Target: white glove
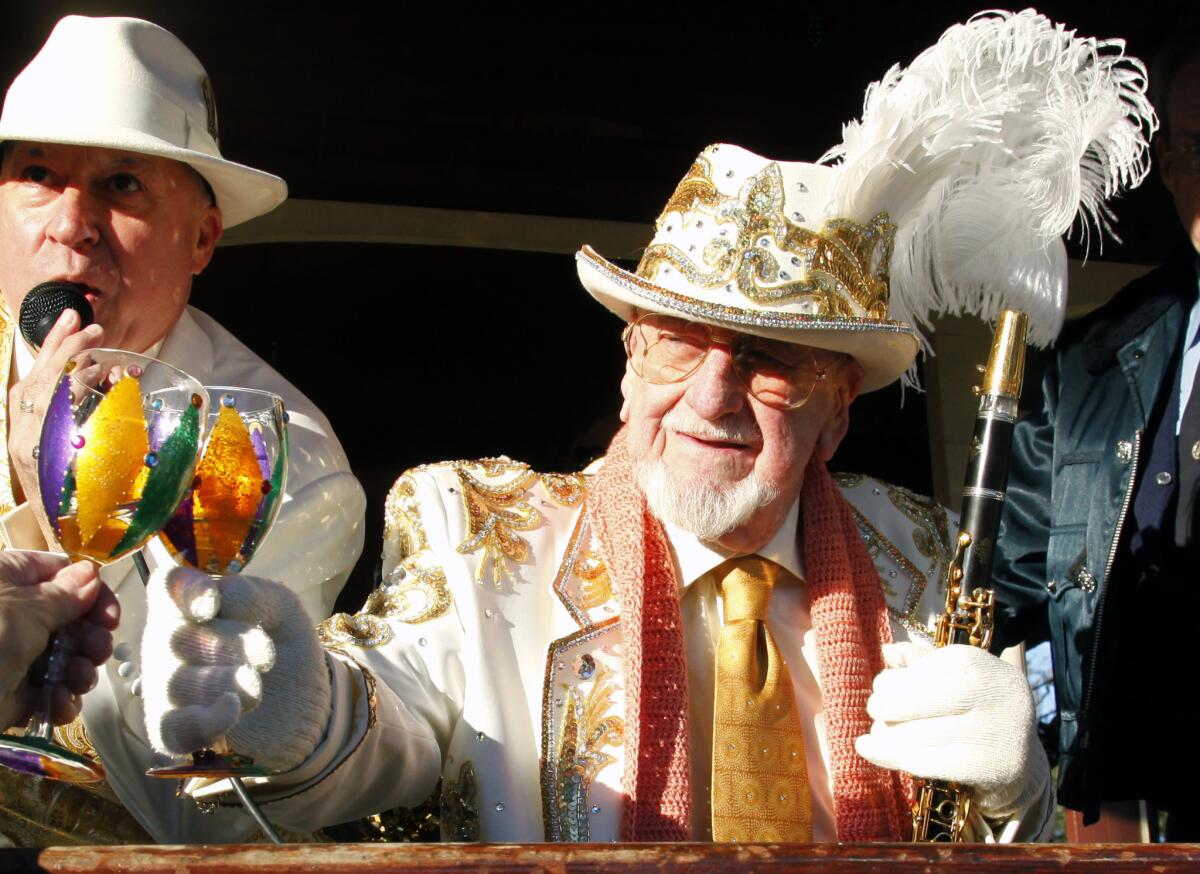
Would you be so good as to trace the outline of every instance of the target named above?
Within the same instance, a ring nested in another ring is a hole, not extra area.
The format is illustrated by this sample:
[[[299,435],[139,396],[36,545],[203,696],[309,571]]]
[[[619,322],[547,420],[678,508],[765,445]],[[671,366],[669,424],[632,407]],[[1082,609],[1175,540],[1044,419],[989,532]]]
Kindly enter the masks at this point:
[[[1016,667],[979,648],[962,645],[933,649],[925,645],[908,642],[885,645],[883,653],[887,668],[876,677],[866,709],[874,721],[870,733],[856,739],[857,753],[880,767],[908,772],[914,776],[955,782],[975,788],[975,802],[982,814],[990,818],[1008,818],[1022,811],[1042,792],[1050,778],[1048,763],[1037,737],[1034,707],[1027,680]]]
[[[147,622],[143,633],[141,658],[146,726],[151,745],[159,752],[179,756],[211,746],[224,736],[233,751],[253,758],[258,765],[281,772],[298,766],[313,752],[325,731],[331,707],[330,681],[323,651],[309,619],[296,595],[281,584],[248,576],[229,576],[219,579],[189,568],[157,569],[147,588]]]

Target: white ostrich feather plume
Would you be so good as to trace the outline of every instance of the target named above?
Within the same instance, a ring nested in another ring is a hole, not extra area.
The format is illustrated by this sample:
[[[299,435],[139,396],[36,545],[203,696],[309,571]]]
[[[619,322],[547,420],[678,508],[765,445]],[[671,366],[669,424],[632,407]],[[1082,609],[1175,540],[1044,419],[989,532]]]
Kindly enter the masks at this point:
[[[1146,94],[1147,78],[1143,63],[1124,54],[1124,41],[1081,38],[1031,9],[1018,13],[986,12],[952,28],[904,69],[896,66],[867,90],[862,118],[843,127],[843,143],[823,156],[822,162],[839,161],[831,214],[862,221],[885,209],[898,227],[890,268],[892,317],[928,329],[933,314],[974,314],[993,321],[1005,307],[1022,310],[1030,315],[1030,341],[1042,347],[1052,342],[1062,326],[1066,292],[1066,253],[1061,239],[1078,217],[1086,242],[1093,228],[1102,235],[1112,233],[1106,199],[1141,182],[1149,170],[1148,140],[1158,123]]]

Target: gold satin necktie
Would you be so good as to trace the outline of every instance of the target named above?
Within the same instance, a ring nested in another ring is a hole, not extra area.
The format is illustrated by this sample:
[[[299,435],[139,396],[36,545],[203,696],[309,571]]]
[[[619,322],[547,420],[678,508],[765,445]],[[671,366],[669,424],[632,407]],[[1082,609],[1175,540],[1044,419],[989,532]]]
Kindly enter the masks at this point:
[[[765,623],[772,588],[789,573],[774,563],[753,555],[729,560],[713,571],[724,603],[724,623],[719,636],[714,713],[712,780],[712,832],[714,841],[782,841],[811,842],[812,838],[812,810],[803,736],[789,671]]]

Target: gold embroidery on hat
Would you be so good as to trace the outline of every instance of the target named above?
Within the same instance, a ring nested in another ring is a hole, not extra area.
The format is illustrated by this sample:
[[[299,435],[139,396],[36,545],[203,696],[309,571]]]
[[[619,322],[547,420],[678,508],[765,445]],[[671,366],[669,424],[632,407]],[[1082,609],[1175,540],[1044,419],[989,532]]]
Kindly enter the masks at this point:
[[[691,210],[696,203],[714,209],[725,199],[712,181],[711,165],[707,158],[699,156],[672,195],[657,222],[656,227],[660,226],[670,212],[675,211],[682,215]]]
[[[877,214],[866,226],[844,219],[830,220],[819,233],[788,221],[784,213],[783,179],[778,163],[771,163],[744,183],[736,197],[722,198],[711,180],[711,164],[700,157],[674,192],[656,225],[661,229],[669,213],[676,212],[689,222],[689,214],[711,217],[714,234],[701,252],[702,266],[670,242],[649,245],[637,269],[637,276],[653,281],[664,263],[680,271],[692,285],[705,289],[729,288],[760,305],[769,306],[798,301],[810,303],[814,317],[887,319],[888,310],[888,265],[895,228],[885,213]],[[771,250],[771,244],[789,259],[783,266]],[[733,239],[722,230],[737,230]]]

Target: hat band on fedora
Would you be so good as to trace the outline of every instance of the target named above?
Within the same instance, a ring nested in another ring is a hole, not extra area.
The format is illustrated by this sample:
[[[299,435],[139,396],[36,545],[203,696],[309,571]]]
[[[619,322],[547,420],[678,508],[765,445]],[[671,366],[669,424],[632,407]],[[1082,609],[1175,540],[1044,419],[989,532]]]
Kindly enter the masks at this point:
[[[811,331],[833,329],[843,331],[879,331],[909,335],[914,332],[910,325],[884,318],[801,313],[789,310],[734,306],[709,302],[691,295],[674,292],[633,273],[628,273],[614,267],[589,246],[585,245],[576,256],[577,260],[602,274],[637,297],[642,305],[655,307],[705,321],[750,329],[758,328]],[[799,343],[804,339],[798,336],[794,340]]]

